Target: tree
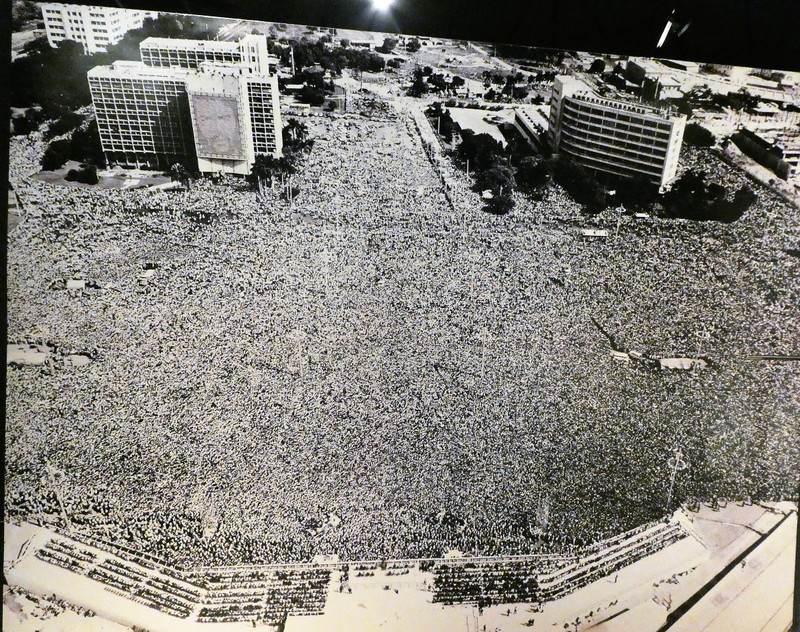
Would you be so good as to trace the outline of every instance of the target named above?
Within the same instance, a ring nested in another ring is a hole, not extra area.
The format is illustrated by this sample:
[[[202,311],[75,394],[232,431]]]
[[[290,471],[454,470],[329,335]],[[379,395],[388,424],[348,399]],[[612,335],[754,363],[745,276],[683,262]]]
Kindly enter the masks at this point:
[[[592,63],[589,68],[588,72],[592,74],[599,74],[605,71],[605,63],[603,59],[597,58]]]
[[[395,48],[397,44],[397,39],[392,37],[388,37],[384,39],[382,46],[378,47],[378,52],[381,52],[387,54],[392,52]]]
[[[87,125],[79,127],[73,131],[70,141],[70,158],[79,162],[87,162],[99,167],[103,167],[106,163],[102,148],[99,132],[96,119],[93,118]]]
[[[628,178],[620,178],[613,186],[616,192],[616,197],[628,208],[636,210],[647,211],[656,200],[658,193],[658,186],[643,175],[635,175]]]
[[[427,84],[421,75],[415,77],[411,86],[408,88],[407,93],[408,95],[413,97],[418,98],[422,96],[427,93],[428,89]],[[417,73],[415,70],[415,76]]]
[[[591,213],[597,213],[604,209],[608,204],[607,193],[597,180],[596,176],[589,170],[565,156],[555,156],[548,161],[549,170],[555,182],[565,189],[575,201],[584,206],[585,210]]]
[[[258,154],[255,158],[249,178],[252,186],[263,196],[268,182],[270,187],[273,186],[275,177],[280,173],[280,167],[278,159],[270,155]]]
[[[49,124],[45,134],[45,138],[49,139],[66,134],[74,129],[84,122],[84,117],[76,112],[67,111],[54,121]]]
[[[172,181],[181,183],[187,189],[191,188],[191,181],[192,181],[190,173],[182,163],[176,163],[171,166],[169,174]]]
[[[75,181],[91,185],[98,184],[99,180],[97,173],[97,169],[94,165],[86,164],[81,164],[79,170],[73,169],[69,170],[65,178],[68,181]]]
[[[325,96],[323,90],[305,84],[300,93],[300,99],[305,102],[313,106],[320,106],[324,104]]]
[[[687,145],[699,147],[712,147],[715,143],[715,137],[713,133],[704,127],[696,123],[691,123],[685,126],[683,139],[687,144]]]
[[[12,119],[13,133],[16,135],[26,135],[29,133],[38,129],[40,121],[40,112],[33,108],[27,108],[23,116],[16,117]]]
[[[70,144],[69,139],[62,139],[51,143],[45,151],[41,160],[41,166],[44,171],[53,171],[62,167],[68,159]]]
[[[514,174],[511,168],[502,163],[498,162],[487,169],[478,171],[476,175],[476,186],[480,191],[491,190],[495,198],[499,195],[506,194],[513,190],[515,186]]]
[[[514,205],[514,199],[507,193],[502,193],[504,194],[494,196],[485,203],[483,210],[495,215],[505,215],[513,209]]]
[[[306,124],[294,118],[292,118],[287,120],[287,124],[283,129],[283,135],[285,144],[288,140],[292,143],[301,142],[307,139],[308,135],[308,128]]]
[[[283,128],[282,133],[284,153],[299,152],[309,152],[313,146],[313,139],[308,139],[308,128],[306,124],[293,118],[288,120],[287,125]]]
[[[528,156],[521,159],[516,172],[515,177],[516,183],[520,190],[531,194],[547,184],[548,174],[546,162],[539,156]]]
[[[495,165],[499,156],[502,154],[502,145],[489,135],[484,133],[475,135],[471,130],[465,129],[462,133],[462,141],[458,148],[457,153],[459,157],[462,161],[469,161],[471,168],[476,171],[480,171],[488,169]]]

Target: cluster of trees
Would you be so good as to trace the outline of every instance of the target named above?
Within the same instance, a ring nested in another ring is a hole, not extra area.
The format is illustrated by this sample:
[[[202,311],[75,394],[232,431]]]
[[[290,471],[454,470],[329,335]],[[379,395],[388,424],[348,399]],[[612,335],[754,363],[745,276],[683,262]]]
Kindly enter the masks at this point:
[[[50,143],[43,155],[40,163],[43,170],[50,171],[60,169],[69,160],[75,161],[99,167],[105,166],[105,158],[102,151],[96,120],[92,119],[87,125],[82,125],[73,131],[69,137],[56,140]]]
[[[506,59],[520,60],[528,63],[533,62],[545,66],[557,66],[563,63],[570,54],[565,51],[556,51],[543,48],[534,48],[526,46],[505,44],[498,44],[494,47],[496,56]]]
[[[294,119],[289,119],[282,131],[283,147],[283,155],[279,158],[261,154],[256,156],[249,178],[251,184],[255,190],[263,194],[266,188],[271,188],[278,179],[283,183],[286,177],[296,173],[304,156],[312,150],[314,142],[309,136],[306,124]],[[294,188],[291,192],[292,197],[298,193],[299,189]]]
[[[475,177],[474,189],[479,192],[488,192],[484,207],[485,211],[498,215],[506,214],[515,207],[512,193],[516,187],[514,172],[509,159],[502,145],[488,134],[476,134],[470,130],[463,130],[461,134],[462,140],[455,151],[456,161],[464,168],[474,173]]]
[[[50,122],[45,133],[45,138],[49,140],[58,136],[64,135],[75,129],[85,122],[85,117],[77,112],[67,111],[56,119]]]
[[[447,95],[454,94],[457,89],[465,86],[465,81],[462,77],[455,75],[448,80],[442,73],[434,73],[430,66],[424,67],[415,69],[412,76],[412,83],[407,90],[408,95],[414,97],[420,97],[430,92]]]
[[[724,186],[711,182],[707,182],[705,172],[691,171],[681,176],[673,185],[670,191],[660,198],[666,216],[705,221],[711,220],[725,222],[732,222],[740,218],[756,199],[755,193],[744,185],[734,193],[733,197],[729,199],[728,190]]]
[[[545,80],[541,78],[551,75],[555,77],[555,73],[549,73],[541,72],[534,75],[529,75],[526,82],[525,75],[521,72],[504,75],[501,73],[493,73],[489,71],[483,71],[483,84],[487,91],[484,95],[485,100],[497,101],[520,100],[526,98],[529,93],[529,89],[525,84],[531,84],[537,81]]]
[[[137,61],[141,59],[139,49],[140,42],[149,37],[161,37],[177,39],[189,39],[210,40],[215,38],[219,27],[212,26],[208,19],[186,15],[165,14],[161,13],[156,19],[150,18],[145,19],[141,28],[128,31],[118,43],[108,47],[107,52],[94,55],[94,65],[100,64],[105,65],[117,60],[126,60]]]
[[[715,143],[715,137],[713,133],[704,127],[696,123],[690,123],[686,125],[684,132],[683,141],[688,145],[698,147],[712,147]]]
[[[287,83],[304,84],[299,96],[300,100],[313,106],[320,106],[324,104],[326,95],[332,93],[334,89],[333,83],[324,81],[324,72],[307,69],[303,69],[287,81],[279,80],[283,86]]]
[[[426,109],[426,114],[432,126],[447,144],[453,143],[454,137],[458,132],[458,128],[451,116],[449,110],[444,107],[441,102],[435,102]]]
[[[357,70],[363,72],[382,72],[385,67],[385,59],[380,55],[368,50],[346,46],[328,47],[331,39],[326,35],[313,42],[305,38],[299,41],[295,40],[282,39],[278,42],[269,39],[268,44],[270,53],[279,57],[283,65],[291,65],[293,51],[295,68],[298,73],[307,68],[318,65],[325,70],[330,70],[333,75],[340,75],[342,70],[346,68]]]
[[[40,38],[28,43],[23,49],[23,54],[12,62],[10,70],[10,106],[15,107],[26,108],[37,106],[41,108],[42,120],[52,119],[91,103],[91,96],[86,78],[86,72],[97,63],[91,57],[84,55],[82,45],[72,41],[62,41],[54,48],[50,46],[45,38]]]
[[[746,112],[750,113],[754,112],[760,101],[758,97],[749,93],[745,87],[738,91],[725,94],[721,94],[715,93],[711,98],[713,105],[719,108],[726,108],[738,111],[744,110]]]
[[[19,31],[25,28],[27,24],[32,21],[41,19],[41,11],[37,4],[31,0],[14,0],[11,9],[11,25],[13,31]]]

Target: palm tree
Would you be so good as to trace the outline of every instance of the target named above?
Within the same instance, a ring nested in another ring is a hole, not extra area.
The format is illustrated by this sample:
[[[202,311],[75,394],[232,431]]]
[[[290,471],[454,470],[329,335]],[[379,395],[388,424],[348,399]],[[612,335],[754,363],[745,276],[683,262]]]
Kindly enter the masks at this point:
[[[265,193],[266,183],[269,182],[269,187],[273,186],[275,176],[281,171],[278,159],[270,155],[258,154],[255,158],[253,165],[251,169],[250,180],[257,191],[262,197]]]
[[[181,163],[176,163],[171,166],[169,173],[171,180],[179,182],[188,189],[191,188],[191,175],[184,165]]]
[[[308,135],[308,129],[306,124],[296,119],[289,119],[285,129],[293,141],[304,141]]]
[[[314,141],[308,140],[308,128],[306,124],[296,119],[289,119],[287,124],[283,129],[283,143],[285,148],[293,148],[299,150],[303,150],[310,149]]]

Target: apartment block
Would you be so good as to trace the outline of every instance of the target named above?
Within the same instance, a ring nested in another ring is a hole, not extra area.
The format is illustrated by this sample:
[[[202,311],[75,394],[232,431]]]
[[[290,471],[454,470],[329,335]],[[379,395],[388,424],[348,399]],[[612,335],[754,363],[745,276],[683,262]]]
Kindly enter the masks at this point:
[[[108,46],[118,43],[127,31],[141,27],[145,19],[157,17],[157,12],[95,6],[88,6],[60,3],[41,3],[41,7],[45,30],[49,44],[54,47],[61,41],[70,40],[75,41],[83,45],[85,53],[90,54],[106,51]]]

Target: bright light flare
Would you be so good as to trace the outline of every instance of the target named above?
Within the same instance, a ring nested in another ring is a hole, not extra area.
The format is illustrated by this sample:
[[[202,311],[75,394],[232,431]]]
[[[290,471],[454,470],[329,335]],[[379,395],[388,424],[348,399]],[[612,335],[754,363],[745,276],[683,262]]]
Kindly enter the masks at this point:
[[[391,6],[393,4],[393,0],[372,0],[372,4],[374,9],[378,11],[384,12],[388,10]]]

